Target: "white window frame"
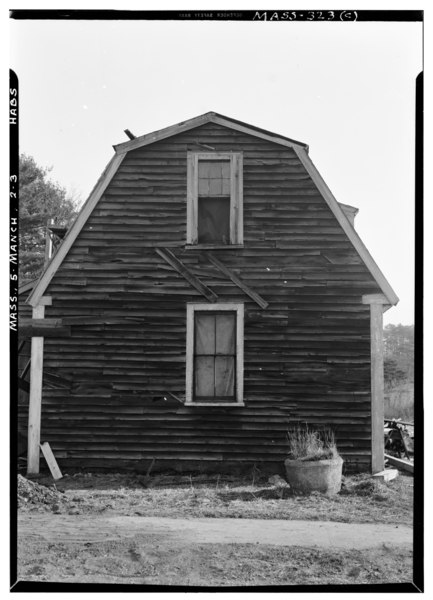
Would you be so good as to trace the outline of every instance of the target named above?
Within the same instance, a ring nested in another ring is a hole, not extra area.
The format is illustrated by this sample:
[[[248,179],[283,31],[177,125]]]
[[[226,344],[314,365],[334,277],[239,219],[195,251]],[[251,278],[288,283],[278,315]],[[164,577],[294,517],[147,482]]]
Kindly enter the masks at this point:
[[[244,303],[187,303],[187,310],[186,352],[186,383],[185,406],[231,406],[233,407],[244,406],[243,393],[244,351]],[[212,312],[229,311],[236,312],[236,400],[233,402],[194,402],[193,397],[194,375],[194,339],[195,333],[194,329],[195,323],[194,315],[196,311],[207,311]]]
[[[187,152],[187,244],[202,247],[213,247],[224,248],[236,245],[243,245],[243,156],[242,152]],[[225,245],[213,244],[198,244],[198,164],[200,160],[230,160],[231,183],[230,198],[230,244]]]

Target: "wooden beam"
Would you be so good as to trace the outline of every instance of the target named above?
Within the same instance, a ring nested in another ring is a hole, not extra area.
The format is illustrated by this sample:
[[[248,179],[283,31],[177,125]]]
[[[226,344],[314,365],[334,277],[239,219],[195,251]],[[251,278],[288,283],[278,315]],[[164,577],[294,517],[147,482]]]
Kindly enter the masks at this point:
[[[39,474],[40,446],[41,410],[42,396],[43,362],[43,357],[44,337],[32,337],[31,346],[30,390],[28,422],[28,447],[27,470],[27,474]],[[33,319],[43,319],[45,308],[44,306],[37,306],[33,308]]]
[[[66,326],[60,327],[43,327],[45,326],[38,327],[34,326],[34,327],[25,328],[19,330],[21,335],[26,335],[30,337],[56,337],[54,338],[62,337],[62,338],[71,336],[71,328]]]
[[[191,273],[185,265],[169,250],[165,248],[163,249],[155,248],[156,253],[162,258],[181,275],[210,302],[216,302],[219,298],[212,290],[202,283],[200,279]]]
[[[187,244],[196,244],[198,240],[197,224],[198,212],[198,153],[187,152]]]
[[[263,309],[265,309],[270,305],[259,294],[254,291],[246,284],[231,270],[225,265],[221,262],[211,253],[206,253],[209,260],[219,271],[225,275],[247,295],[254,301]]]
[[[39,300],[39,301],[38,305],[43,306],[51,306],[52,304],[52,297],[50,296],[42,296]]]
[[[49,318],[45,319],[33,318],[20,318],[20,324],[19,331],[29,329],[33,327],[42,327],[50,329],[62,326],[62,318]]]
[[[384,418],[384,422],[386,423],[390,423],[392,422],[398,424],[396,425],[410,426],[414,427],[414,423],[412,422],[404,422],[394,418]]]
[[[400,459],[390,455],[386,454],[385,453],[385,458],[387,459],[390,464],[398,468],[409,472],[412,473],[414,472],[414,465],[413,463],[406,460]]]
[[[362,303],[365,304],[380,304],[384,305],[389,303],[389,302],[386,297],[382,294],[367,294],[362,296]]]
[[[50,446],[48,442],[44,442],[40,447],[43,453],[45,459],[52,475],[53,479],[57,480],[62,478],[63,476],[58,465]]]
[[[370,327],[371,349],[371,419],[372,451],[372,464],[371,462],[372,473],[376,473],[384,470],[384,380],[383,357],[383,313],[381,304],[373,303],[370,306]]]
[[[71,333],[70,327],[64,326],[61,319],[57,318],[47,319],[24,319],[24,318],[19,321],[19,334],[24,336],[35,337],[70,337]]]

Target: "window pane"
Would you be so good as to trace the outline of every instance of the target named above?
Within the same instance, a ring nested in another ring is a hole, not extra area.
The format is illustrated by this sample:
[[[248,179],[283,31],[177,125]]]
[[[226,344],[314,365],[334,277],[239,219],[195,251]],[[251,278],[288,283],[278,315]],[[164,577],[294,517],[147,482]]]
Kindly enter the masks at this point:
[[[195,397],[215,397],[215,358],[212,356],[201,356],[195,358]]]
[[[236,323],[235,313],[230,312],[226,314],[216,314],[216,331],[215,354],[235,355],[235,321]]]
[[[230,195],[230,161],[210,161],[200,160],[198,164],[198,196],[213,196]]]
[[[212,243],[217,242],[223,244],[230,244],[230,198],[210,198],[198,198],[198,243]]]
[[[211,314],[195,313],[195,355],[215,355],[215,315]]]
[[[222,356],[217,356],[215,359],[215,396],[220,397],[234,397],[235,367],[235,361],[234,357]]]

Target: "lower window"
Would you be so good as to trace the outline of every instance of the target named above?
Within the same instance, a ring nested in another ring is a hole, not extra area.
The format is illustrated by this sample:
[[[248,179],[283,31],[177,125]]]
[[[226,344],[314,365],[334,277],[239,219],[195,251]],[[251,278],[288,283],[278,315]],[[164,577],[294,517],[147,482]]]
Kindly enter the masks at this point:
[[[186,404],[201,404],[230,405],[243,403],[243,304],[187,304],[187,319]]]

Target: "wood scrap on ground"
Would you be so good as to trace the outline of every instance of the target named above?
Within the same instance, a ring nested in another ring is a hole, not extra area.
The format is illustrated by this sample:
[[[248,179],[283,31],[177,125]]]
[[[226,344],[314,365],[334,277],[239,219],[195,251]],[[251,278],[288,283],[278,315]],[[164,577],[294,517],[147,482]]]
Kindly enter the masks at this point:
[[[406,471],[412,473],[414,472],[414,463],[407,460],[400,459],[393,456],[391,456],[387,454],[385,454],[385,459],[392,465],[398,468]]]
[[[43,453],[45,459],[52,475],[53,479],[57,480],[62,478],[63,476],[58,465],[50,446],[48,442],[45,442],[39,445]]]

